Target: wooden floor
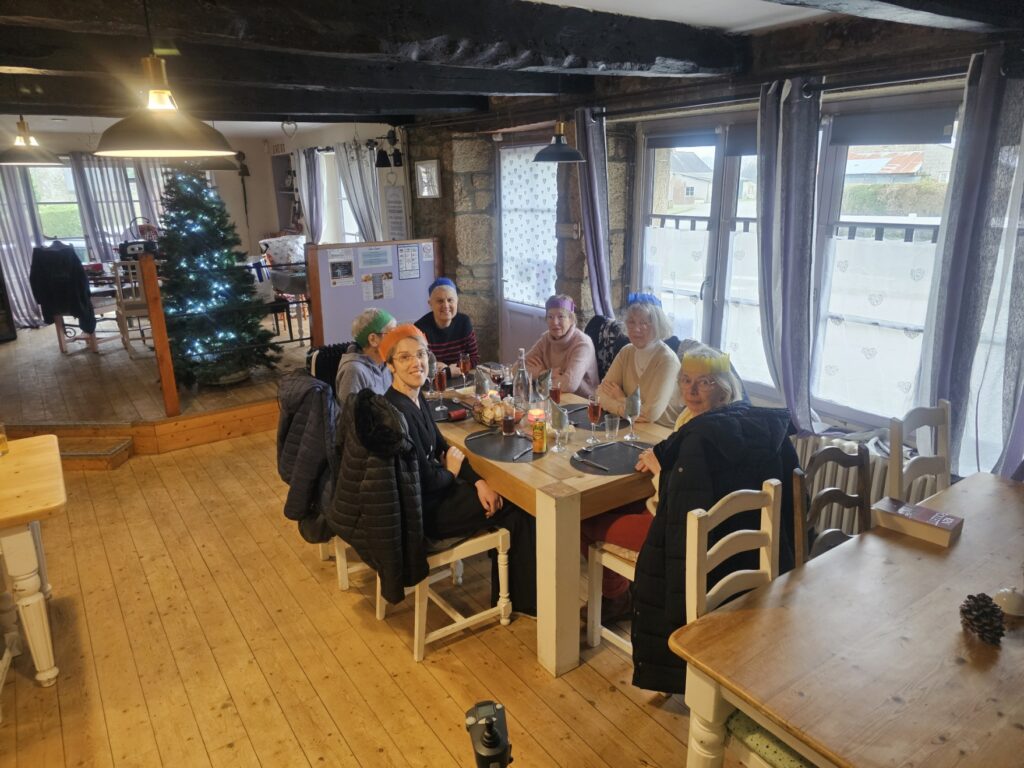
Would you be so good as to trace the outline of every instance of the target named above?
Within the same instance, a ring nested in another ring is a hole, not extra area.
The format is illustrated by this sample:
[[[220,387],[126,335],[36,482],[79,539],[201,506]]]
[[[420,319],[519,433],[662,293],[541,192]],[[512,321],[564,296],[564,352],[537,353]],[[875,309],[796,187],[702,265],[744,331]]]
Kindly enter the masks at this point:
[[[516,766],[683,766],[688,720],[680,696],[668,698],[631,687],[631,662],[608,647],[584,651],[584,665],[554,680],[535,661],[535,621],[520,617],[505,628],[493,623],[428,647],[426,661],[417,665],[411,655],[412,610],[408,603],[394,610],[386,622],[375,621],[368,583],[345,593],[337,589],[333,564],[319,561],[316,547],[304,543],[281,513],[285,487],[276,476],[273,432],[153,456],[137,456],[111,472],[67,472],[68,512],[44,524],[43,534],[53,588],[50,613],[60,679],[54,688],[35,687],[27,653],[22,655],[1,695],[0,768],[59,766],[425,766],[474,766],[463,713],[478,700],[492,698],[506,705]],[[466,585],[455,598],[477,603],[487,592],[486,561],[467,562]]]
[[[59,351],[54,326],[37,329],[19,329],[16,341],[0,343],[0,422],[13,424],[131,423],[165,418],[155,359],[149,356],[133,360],[118,340],[99,344],[99,355],[88,351],[83,343],[73,344],[66,355]],[[247,382],[227,387],[200,387],[195,391],[179,387],[182,415],[190,415],[276,398],[276,381],[284,372],[303,366],[307,348],[292,343],[284,345],[284,356],[276,370],[258,369]]]

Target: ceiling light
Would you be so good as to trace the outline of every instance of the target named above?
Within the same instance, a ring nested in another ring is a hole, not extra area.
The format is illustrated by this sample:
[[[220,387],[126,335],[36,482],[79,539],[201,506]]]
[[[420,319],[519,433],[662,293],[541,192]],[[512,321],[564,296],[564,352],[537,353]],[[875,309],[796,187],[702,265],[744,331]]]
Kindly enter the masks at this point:
[[[178,158],[201,157],[227,157],[235,154],[222,134],[207,124],[179,110],[167,82],[164,59],[152,54],[142,59],[143,70],[149,86],[148,105],[105,130],[94,153],[99,156],[123,157]]]
[[[534,158],[534,162],[575,163],[583,163],[585,159],[580,152],[566,143],[565,134],[565,122],[556,120],[553,138],[550,144],[539,151]]]
[[[28,124],[20,114],[17,126],[18,132],[13,145],[0,153],[0,165],[47,166],[58,166],[63,164],[59,157],[53,153],[40,146],[35,138],[30,134]]]

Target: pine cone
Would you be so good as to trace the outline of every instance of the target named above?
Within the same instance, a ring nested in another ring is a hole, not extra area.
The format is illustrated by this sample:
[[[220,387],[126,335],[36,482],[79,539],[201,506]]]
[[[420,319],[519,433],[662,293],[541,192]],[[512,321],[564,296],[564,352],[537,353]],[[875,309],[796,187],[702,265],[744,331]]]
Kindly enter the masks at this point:
[[[963,628],[978,635],[982,641],[997,646],[1001,645],[1001,637],[1005,634],[1003,610],[986,593],[980,593],[976,595],[969,595],[960,607],[961,624]]]

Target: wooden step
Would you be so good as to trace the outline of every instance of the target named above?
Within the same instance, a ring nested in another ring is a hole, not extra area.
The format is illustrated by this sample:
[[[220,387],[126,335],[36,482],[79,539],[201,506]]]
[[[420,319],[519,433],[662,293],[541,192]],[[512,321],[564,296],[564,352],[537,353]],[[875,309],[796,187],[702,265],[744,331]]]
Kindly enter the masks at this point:
[[[112,470],[125,462],[132,453],[133,441],[131,437],[75,437],[59,436],[58,440],[61,454],[62,465],[65,470]]]

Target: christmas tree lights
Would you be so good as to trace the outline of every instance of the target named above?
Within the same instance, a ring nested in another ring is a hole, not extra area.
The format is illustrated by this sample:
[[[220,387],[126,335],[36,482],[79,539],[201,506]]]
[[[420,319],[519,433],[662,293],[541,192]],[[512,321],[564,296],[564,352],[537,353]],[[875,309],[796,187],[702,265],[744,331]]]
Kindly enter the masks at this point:
[[[163,228],[158,247],[164,261],[160,268],[162,295],[175,374],[181,384],[215,383],[247,373],[255,366],[273,367],[281,347],[270,343],[273,334],[261,326],[261,319],[266,313],[265,305],[256,298],[252,272],[243,266],[245,255],[235,250],[241,242],[222,202],[203,176],[177,171],[171,173],[165,186]]]

